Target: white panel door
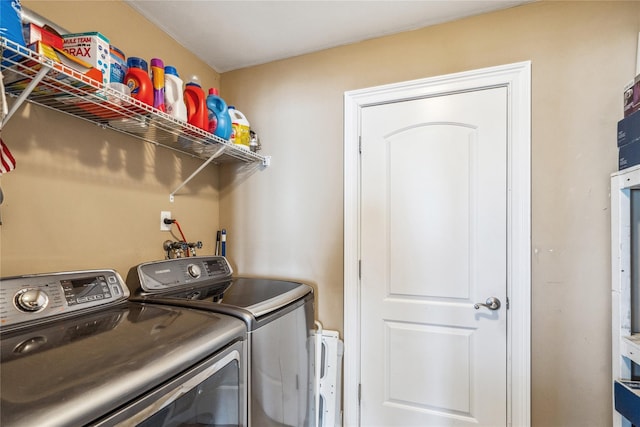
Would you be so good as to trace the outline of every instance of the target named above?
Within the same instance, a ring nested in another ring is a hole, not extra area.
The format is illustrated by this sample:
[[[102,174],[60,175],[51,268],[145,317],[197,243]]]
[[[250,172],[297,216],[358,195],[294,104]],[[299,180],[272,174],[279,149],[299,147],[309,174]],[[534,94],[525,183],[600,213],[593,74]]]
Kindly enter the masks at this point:
[[[498,87],[474,91],[365,107],[362,111],[361,122],[361,420],[361,426],[505,426],[507,418],[507,310],[507,88]],[[492,296],[503,304],[496,310],[473,304],[483,303]]]

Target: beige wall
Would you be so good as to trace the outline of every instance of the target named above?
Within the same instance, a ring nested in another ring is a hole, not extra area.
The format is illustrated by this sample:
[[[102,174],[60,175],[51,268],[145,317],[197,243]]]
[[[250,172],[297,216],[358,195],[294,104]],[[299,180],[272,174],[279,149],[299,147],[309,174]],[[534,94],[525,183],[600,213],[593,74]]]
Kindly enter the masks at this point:
[[[211,253],[214,230],[224,225],[230,232],[229,257],[239,273],[306,280],[317,288],[317,316],[327,328],[343,330],[342,281],[342,174],[343,91],[526,60],[532,60],[532,311],[532,420],[534,426],[604,426],[610,424],[610,325],[609,174],[616,169],[615,123],[622,117],[622,86],[634,76],[637,36],[640,29],[640,2],[542,2],[224,74],[220,77],[223,96],[247,115],[262,140],[264,154],[273,155],[272,166],[256,172],[233,166],[206,169],[173,205],[168,203],[168,193],[200,162],[40,108],[23,108],[1,134],[18,159],[18,169],[1,178],[6,199],[2,207],[2,275],[75,268],[112,266],[124,272],[137,262],[162,257],[161,244],[167,235],[158,231],[159,210],[173,210],[189,239],[205,241],[204,253]],[[117,2],[22,2],[70,31],[101,30],[129,55],[158,56],[200,74],[205,66]],[[107,13],[115,13],[119,18],[108,24]],[[216,85],[218,76],[211,72],[209,85]],[[94,22],[86,15],[95,12]]]
[[[616,170],[616,123],[622,116],[622,88],[634,75],[637,38],[640,27],[640,2],[543,2],[520,7],[228,73],[222,73],[222,95],[245,113],[261,136],[265,151],[273,156],[273,166],[263,173],[230,185],[221,197],[221,217],[236,237],[234,259],[242,271],[258,274],[265,272],[313,281],[318,289],[317,315],[326,328],[342,328],[342,227],[343,93],[349,90],[527,60],[532,60],[532,420],[534,426],[605,426],[610,424],[610,343],[609,174]],[[232,180],[226,169],[220,179]]]
[[[62,270],[112,267],[124,275],[137,263],[165,257],[161,244],[167,239],[180,237],[160,230],[160,210],[169,210],[179,222],[189,241],[203,240],[202,254],[213,253],[216,231],[219,225],[219,170],[210,166],[177,194],[175,203],[169,203],[169,194],[203,162],[196,159],[175,153],[68,116],[39,107],[26,104],[9,122],[2,131],[2,137],[18,161],[16,170],[3,176],[1,182],[5,200],[0,209],[2,217],[0,271],[1,276]],[[114,1],[96,2],[22,1],[24,6],[71,32],[100,31],[129,56],[160,57],[168,64],[175,65],[183,78],[196,73],[206,87],[219,85],[219,75],[209,67],[123,3]]]

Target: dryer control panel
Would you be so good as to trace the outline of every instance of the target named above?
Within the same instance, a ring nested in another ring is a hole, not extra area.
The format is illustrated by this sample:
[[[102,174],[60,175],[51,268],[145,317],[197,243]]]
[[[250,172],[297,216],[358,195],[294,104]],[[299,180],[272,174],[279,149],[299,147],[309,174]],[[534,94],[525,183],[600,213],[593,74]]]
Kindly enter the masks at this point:
[[[215,282],[227,280],[231,278],[233,271],[225,257],[219,256],[198,256],[172,259],[141,264],[135,268],[135,274],[130,274],[127,280],[129,285],[133,287],[139,286],[138,292],[153,293],[208,284]]]
[[[128,298],[129,292],[118,273],[113,270],[90,270],[44,274],[19,276],[0,279],[0,328],[44,319],[107,304],[111,304]]]

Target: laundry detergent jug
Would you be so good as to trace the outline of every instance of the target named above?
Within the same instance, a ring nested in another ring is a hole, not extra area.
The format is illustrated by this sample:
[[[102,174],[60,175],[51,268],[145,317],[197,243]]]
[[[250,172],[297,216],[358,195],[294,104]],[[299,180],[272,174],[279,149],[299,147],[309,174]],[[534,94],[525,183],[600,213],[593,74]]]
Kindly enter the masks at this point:
[[[165,74],[165,90],[164,95],[167,115],[168,114],[178,119],[187,122],[187,109],[184,101],[183,92],[183,82],[174,66],[165,66],[164,70]]]
[[[218,95],[218,90],[210,87],[206,102],[208,111],[209,131],[215,135],[226,140],[230,138],[232,131],[231,119],[228,108],[225,101]]]
[[[207,114],[207,107],[205,95],[200,85],[194,76],[190,82],[186,84],[184,94],[184,100],[186,105],[187,115],[187,122],[203,130],[208,130],[209,126],[209,122]]]
[[[240,148],[250,150],[250,123],[242,113],[233,106],[228,106],[229,114],[231,118],[232,126],[232,133],[230,141],[235,144]]]
[[[131,96],[132,97],[148,105],[153,106],[153,86],[148,71],[147,62],[143,59],[136,57],[129,57],[127,61],[128,68],[125,76],[124,83],[129,87]]]

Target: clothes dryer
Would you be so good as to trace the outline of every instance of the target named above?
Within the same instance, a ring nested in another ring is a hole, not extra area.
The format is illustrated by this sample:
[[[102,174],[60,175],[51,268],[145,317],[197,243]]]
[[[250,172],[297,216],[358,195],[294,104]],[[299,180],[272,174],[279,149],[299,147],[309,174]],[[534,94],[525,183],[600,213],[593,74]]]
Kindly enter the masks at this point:
[[[314,295],[311,287],[303,283],[263,278],[250,278],[234,277],[232,269],[225,257],[213,256],[199,256],[158,261],[141,264],[131,269],[127,278],[127,282],[132,292],[132,300],[147,303],[154,303],[189,308],[235,316],[246,323],[248,330],[248,407],[249,425],[257,427],[282,426],[315,426],[315,399]]]

